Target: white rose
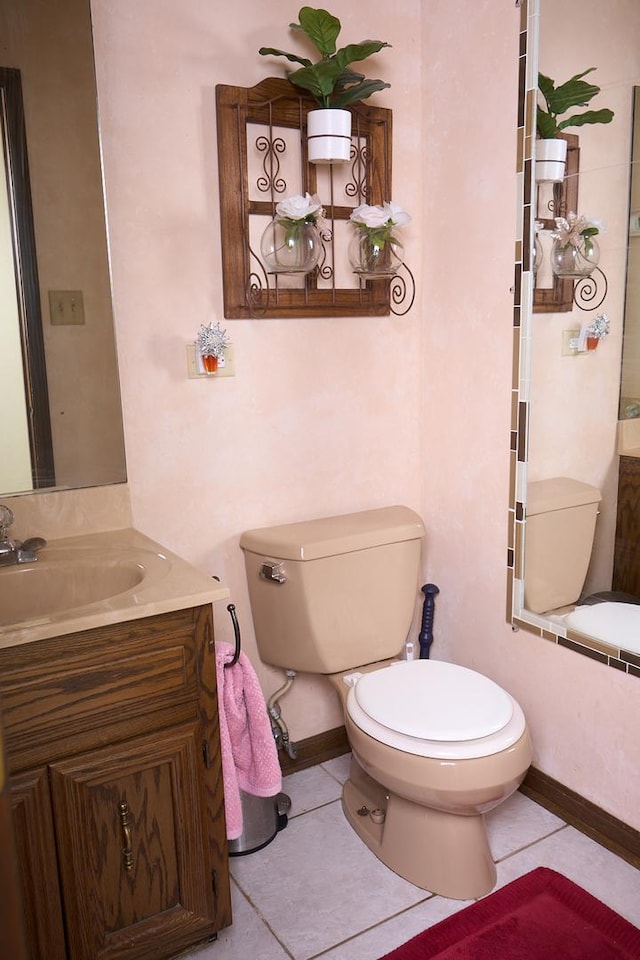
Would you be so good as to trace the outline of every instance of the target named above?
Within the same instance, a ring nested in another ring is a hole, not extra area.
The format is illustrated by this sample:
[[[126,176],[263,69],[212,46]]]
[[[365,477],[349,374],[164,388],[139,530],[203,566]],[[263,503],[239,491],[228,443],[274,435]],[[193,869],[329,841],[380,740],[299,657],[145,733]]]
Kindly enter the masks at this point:
[[[393,202],[385,203],[384,206],[388,213],[388,219],[391,219],[394,224],[398,226],[403,226],[409,223],[412,218],[397,204]]]
[[[356,223],[360,223],[370,228],[375,228],[383,226],[388,222],[390,214],[388,209],[380,205],[375,206],[371,205],[363,204],[353,210],[349,218]]]
[[[310,196],[307,191],[304,196],[298,195],[286,198],[278,203],[276,207],[276,215],[279,217],[294,220],[303,220],[308,216],[321,211],[322,205],[318,195]]]

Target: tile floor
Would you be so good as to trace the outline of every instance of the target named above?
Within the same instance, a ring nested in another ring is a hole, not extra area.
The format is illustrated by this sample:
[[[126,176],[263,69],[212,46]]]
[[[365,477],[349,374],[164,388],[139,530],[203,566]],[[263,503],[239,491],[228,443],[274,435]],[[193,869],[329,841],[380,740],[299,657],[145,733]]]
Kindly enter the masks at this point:
[[[378,860],[357,837],[343,817],[340,801],[341,785],[348,776],[349,758],[345,756],[284,778],[284,790],[292,799],[289,825],[263,850],[231,860],[233,925],[220,932],[217,941],[182,955],[181,960],[375,960],[433,924],[468,904],[432,895],[395,875]],[[548,866],[570,878],[640,927],[640,872],[518,792],[487,817],[491,849],[498,868],[498,887],[539,866]]]

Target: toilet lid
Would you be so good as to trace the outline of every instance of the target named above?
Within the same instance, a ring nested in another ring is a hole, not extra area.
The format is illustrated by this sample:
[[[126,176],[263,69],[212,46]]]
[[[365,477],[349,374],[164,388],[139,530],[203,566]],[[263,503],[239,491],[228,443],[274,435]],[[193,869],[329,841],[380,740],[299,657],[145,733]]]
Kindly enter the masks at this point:
[[[453,742],[477,740],[494,734],[506,727],[512,717],[514,702],[508,693],[490,679],[470,669],[441,661],[429,660],[399,661],[389,667],[363,675],[353,687],[354,700],[365,715],[377,724],[403,735],[422,740]]]
[[[640,653],[640,605],[620,602],[608,601],[591,605],[579,606],[564,618],[567,626],[607,643],[614,647]]]

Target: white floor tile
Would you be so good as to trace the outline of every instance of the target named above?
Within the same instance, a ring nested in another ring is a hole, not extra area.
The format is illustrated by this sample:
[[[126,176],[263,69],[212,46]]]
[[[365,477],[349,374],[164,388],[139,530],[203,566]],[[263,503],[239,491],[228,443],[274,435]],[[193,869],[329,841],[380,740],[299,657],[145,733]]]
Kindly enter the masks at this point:
[[[440,921],[470,905],[470,901],[449,900],[438,896],[434,896],[429,899],[344,943],[322,955],[322,960],[376,960]]]
[[[498,864],[498,886],[502,886],[540,865],[549,867],[569,878],[640,928],[640,871],[573,828],[568,826],[558,832],[517,853]]]
[[[343,779],[347,777],[350,758],[346,756],[285,778],[284,789],[292,798],[292,820],[266,849],[231,861],[232,880],[233,926],[220,932],[218,940],[181,956],[180,960],[307,960],[375,960],[437,922],[464,908],[468,903],[433,896],[396,876],[375,858],[347,824],[338,799]],[[518,792],[486,817],[491,847],[498,864],[498,888],[539,866],[547,866],[565,875],[640,927],[640,872]]]
[[[180,956],[179,960],[253,960],[290,960],[290,956],[281,946],[253,907],[232,881],[231,887],[233,924],[219,932],[217,941]]]
[[[349,753],[325,762],[322,765],[323,769],[325,770],[338,780],[340,784],[344,784],[349,776],[351,761],[351,754]]]
[[[538,804],[516,791],[512,796],[488,813],[485,818],[491,852],[495,861],[499,861],[519,850],[546,837],[565,826],[562,820]]]
[[[234,876],[241,888],[248,893],[260,914],[296,960],[304,960],[330,948],[426,898],[425,892],[397,876],[380,862],[363,844],[345,820],[339,801],[305,815],[294,819],[269,847],[248,857],[235,860],[232,866]]]
[[[292,804],[289,816],[293,817],[334,801],[340,798],[342,790],[341,784],[329,773],[320,766],[316,766],[287,776],[283,780],[283,790],[291,799]]]

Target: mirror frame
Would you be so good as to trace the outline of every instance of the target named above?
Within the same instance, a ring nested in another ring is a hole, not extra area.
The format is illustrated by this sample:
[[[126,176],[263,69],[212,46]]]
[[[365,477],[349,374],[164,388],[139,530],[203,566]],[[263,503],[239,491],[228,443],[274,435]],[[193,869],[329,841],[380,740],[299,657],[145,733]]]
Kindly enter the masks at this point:
[[[534,319],[533,304],[535,280],[533,270],[535,211],[532,206],[535,195],[535,158],[539,9],[538,0],[521,0],[520,11],[519,79],[517,125],[517,149],[518,217],[515,250],[513,330],[513,357],[508,532],[507,583],[507,620],[515,631],[522,629],[539,637],[630,675],[640,677],[640,656],[611,646],[524,609],[524,556],[529,415],[531,325]]]
[[[20,69],[0,67],[0,120],[6,169],[6,186],[9,203],[17,302],[20,331],[33,489],[55,486],[55,476],[47,380],[33,215]]]

